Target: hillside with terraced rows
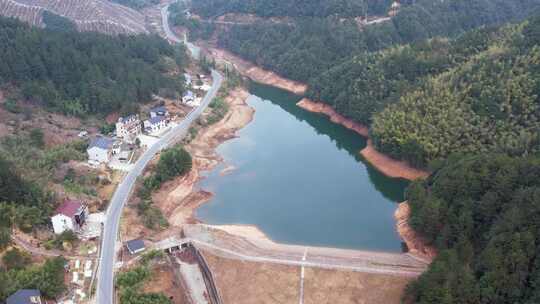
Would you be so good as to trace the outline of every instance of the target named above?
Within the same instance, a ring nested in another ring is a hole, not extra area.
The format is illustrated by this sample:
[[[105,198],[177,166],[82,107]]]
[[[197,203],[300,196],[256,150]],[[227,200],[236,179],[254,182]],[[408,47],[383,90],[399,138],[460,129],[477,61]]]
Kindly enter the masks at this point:
[[[97,31],[110,34],[136,34],[148,32],[145,26],[145,17],[140,13],[132,9],[104,0],[0,0],[0,15],[17,18],[33,25],[43,27],[43,12],[46,10],[61,16],[68,18],[74,22],[80,31]]]

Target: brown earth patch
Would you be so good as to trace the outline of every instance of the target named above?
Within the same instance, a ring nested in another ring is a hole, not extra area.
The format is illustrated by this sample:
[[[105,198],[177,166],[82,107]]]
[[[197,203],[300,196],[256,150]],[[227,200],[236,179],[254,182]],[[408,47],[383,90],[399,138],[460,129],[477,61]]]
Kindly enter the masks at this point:
[[[263,304],[278,303],[282,304],[287,303],[294,304],[298,303],[299,295],[299,285],[300,267],[273,264],[246,262],[218,257],[208,253],[204,253],[205,258],[213,274],[219,292],[225,304]]]
[[[223,61],[232,63],[241,74],[257,82],[276,87],[293,93],[299,95],[304,95],[307,89],[307,85],[300,82],[287,79],[274,72],[263,69],[254,64],[235,55],[228,51],[209,46],[205,46],[210,55],[218,61]]]
[[[365,137],[369,137],[369,129],[368,127],[355,122],[351,120],[336,112],[330,105],[320,102],[315,102],[307,98],[304,98],[296,105],[308,111],[323,114],[329,117],[332,122],[345,126],[347,128],[352,130]]]
[[[349,272],[311,268],[305,268],[304,291],[304,304],[332,304],[336,303],[343,304],[400,304],[405,287],[413,279],[404,277],[356,272]]]
[[[274,264],[248,262],[216,256],[208,252],[202,252],[214,276],[216,284],[225,304],[278,303],[298,303],[300,295],[300,267]],[[396,304],[401,303],[401,298],[406,287],[414,278],[389,275],[311,268],[305,267],[304,294],[303,304],[332,304],[336,303],[345,304]]]
[[[419,169],[411,167],[406,161],[400,161],[392,158],[376,150],[371,140],[368,140],[367,146],[359,152],[369,163],[370,163],[375,167],[382,173],[387,176],[395,178],[403,178],[408,180],[412,180],[425,178],[429,176],[429,172]]]
[[[152,269],[152,273],[151,280],[145,283],[143,289],[142,287],[142,292],[147,293],[158,293],[162,292],[170,299],[173,304],[191,304],[187,297],[184,289],[176,277],[172,269],[169,265],[158,265]]]
[[[421,258],[427,261],[431,262],[437,253],[434,247],[426,245],[426,243],[412,228],[408,223],[410,216],[410,207],[407,201],[399,204],[394,216],[396,220],[396,224],[397,230],[403,240],[407,245],[410,254]]]

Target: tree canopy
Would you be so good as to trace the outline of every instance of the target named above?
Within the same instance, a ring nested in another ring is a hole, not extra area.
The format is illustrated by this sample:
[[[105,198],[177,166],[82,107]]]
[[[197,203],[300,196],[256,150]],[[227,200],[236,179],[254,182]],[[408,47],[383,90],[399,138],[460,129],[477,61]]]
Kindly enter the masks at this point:
[[[410,225],[439,250],[439,254],[426,272],[408,288],[407,297],[410,302],[426,304],[434,303],[488,303],[492,304],[515,303],[538,303],[540,299],[540,224],[537,220],[540,210],[540,158],[514,158],[504,155],[487,154],[479,156],[453,158],[426,180],[414,183],[409,187],[407,195],[411,210]]]
[[[540,0],[513,1],[497,0],[473,0],[469,1],[453,0],[444,1],[418,0],[412,5],[403,5],[398,15],[389,21],[367,26],[360,26],[355,20],[331,14],[327,16],[314,16],[308,15],[291,18],[284,23],[272,21],[259,21],[249,25],[236,25],[227,30],[220,32],[218,39],[218,45],[275,72],[292,79],[307,82],[335,66],[346,61],[363,52],[373,52],[398,44],[404,44],[439,36],[455,36],[466,31],[485,25],[498,25],[510,21],[521,20],[540,7]],[[333,81],[346,84],[351,79],[340,76]],[[282,1],[274,6],[278,8],[286,8],[290,2]]]
[[[539,68],[540,50],[534,41],[536,33],[540,31],[540,17],[536,17],[522,25],[501,28],[497,37],[483,47],[483,51],[467,56],[465,61],[442,73],[433,73],[422,83],[400,97],[398,102],[386,108],[374,116],[371,132],[376,145],[381,151],[411,161],[414,165],[422,166],[438,159],[443,159],[456,152],[473,154],[495,152],[518,156],[526,155],[540,151],[540,79]]]
[[[66,287],[64,283],[64,269],[65,259],[61,257],[58,257],[47,260],[43,265],[37,265],[27,266],[22,269],[13,269],[6,271],[0,271],[0,301],[4,301],[10,295],[20,289],[39,289],[43,295],[47,297],[53,298],[59,295],[64,291]]]
[[[178,65],[182,65],[184,57],[180,48],[176,49],[156,35],[120,36],[115,37],[93,32],[62,31],[32,28],[14,19],[0,18],[0,40],[7,42],[0,45],[0,83],[10,83],[21,89],[23,95],[26,99],[40,104],[52,110],[74,115],[97,114],[106,114],[138,102],[150,101],[153,94],[165,93],[174,94],[183,90],[181,78],[175,76],[171,76],[166,73],[169,69],[164,63],[164,58],[169,57]]]
[[[194,12],[204,17],[208,17],[219,16],[226,13],[235,13],[254,14],[263,17],[281,17],[285,16],[294,17],[327,17],[333,15],[344,17],[351,17],[364,16],[366,12],[370,15],[385,15],[393,1],[391,0],[337,0],[317,1],[295,0],[286,1],[276,0],[202,0],[192,2],[192,8]]]

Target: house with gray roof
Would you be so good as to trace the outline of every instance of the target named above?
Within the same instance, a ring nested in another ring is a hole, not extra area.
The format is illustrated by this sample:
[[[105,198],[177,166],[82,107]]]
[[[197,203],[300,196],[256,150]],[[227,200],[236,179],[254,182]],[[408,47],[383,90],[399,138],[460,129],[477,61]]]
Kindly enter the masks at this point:
[[[44,303],[41,299],[41,294],[39,290],[35,289],[20,289],[6,299],[6,304],[40,304]]]
[[[150,116],[151,118],[155,117],[162,116],[166,117],[169,116],[169,113],[166,107],[164,106],[157,106],[159,107],[152,108],[150,111]]]
[[[92,139],[87,149],[88,159],[89,164],[98,165],[104,163],[108,163],[111,157],[112,152],[112,148],[115,142],[112,138],[101,136],[99,136]]]
[[[144,122],[144,129],[147,134],[154,136],[159,136],[169,125],[169,120],[167,117],[163,116],[154,116],[156,117],[152,117]]]
[[[145,250],[145,245],[143,240],[141,239],[136,239],[126,242],[126,247],[131,255],[133,255],[141,252]]]

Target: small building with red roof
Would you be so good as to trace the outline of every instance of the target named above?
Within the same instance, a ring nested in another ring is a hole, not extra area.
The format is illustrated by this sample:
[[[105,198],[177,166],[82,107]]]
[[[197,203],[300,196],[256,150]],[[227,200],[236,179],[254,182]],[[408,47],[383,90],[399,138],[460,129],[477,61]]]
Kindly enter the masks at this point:
[[[79,201],[73,200],[66,200],[56,209],[55,213],[51,218],[53,229],[56,234],[60,234],[68,230],[75,232],[79,232],[86,219],[88,215],[88,210],[87,206],[83,203]]]

